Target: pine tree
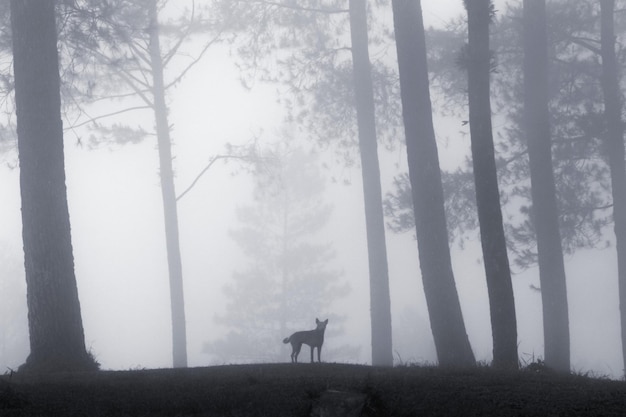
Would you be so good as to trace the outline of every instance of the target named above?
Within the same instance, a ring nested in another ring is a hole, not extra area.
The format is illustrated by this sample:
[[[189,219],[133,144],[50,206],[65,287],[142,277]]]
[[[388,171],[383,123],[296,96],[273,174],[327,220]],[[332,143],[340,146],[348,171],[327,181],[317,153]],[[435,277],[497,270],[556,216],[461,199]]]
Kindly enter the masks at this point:
[[[452,270],[438,153],[433,124],[426,57],[426,48],[420,0],[393,0],[393,10],[406,139],[409,171],[419,252],[420,267],[439,364],[443,366],[474,366],[475,360],[466,331]]]
[[[24,250],[30,344],[31,351],[21,370],[41,372],[97,370],[98,364],[86,351],[74,264],[65,178],[58,55],[56,41],[54,2],[42,2],[34,0],[16,0],[10,2],[14,64],[18,143],[20,167],[20,185],[22,209],[22,231]]]
[[[253,204],[239,208],[236,214],[242,226],[230,232],[249,261],[247,267],[234,273],[232,282],[224,291],[229,300],[225,313],[215,320],[231,330],[224,339],[207,343],[204,350],[222,362],[286,361],[290,357],[281,340],[294,331],[313,328],[316,316],[322,319],[331,318],[326,337],[337,333],[341,325],[341,317],[330,314],[330,307],[337,298],[347,294],[348,287],[340,282],[341,272],[330,268],[334,255],[333,246],[320,240],[317,234],[322,231],[330,218],[332,208],[321,199],[325,185],[317,167],[316,158],[300,149],[282,151],[277,163],[257,177]]]
[[[496,169],[491,118],[490,87],[491,52],[489,48],[489,27],[493,8],[490,0],[465,0],[468,17],[468,91],[471,146],[477,206],[490,307],[493,338],[493,364],[498,367],[518,368],[517,345],[517,327],[511,276],[505,240]]]

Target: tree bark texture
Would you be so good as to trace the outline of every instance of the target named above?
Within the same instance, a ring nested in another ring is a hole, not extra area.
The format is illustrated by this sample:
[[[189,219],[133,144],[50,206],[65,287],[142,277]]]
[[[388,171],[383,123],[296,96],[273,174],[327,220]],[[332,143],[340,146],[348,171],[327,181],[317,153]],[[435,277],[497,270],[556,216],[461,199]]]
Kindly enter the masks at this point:
[[[626,170],[622,118],[621,120],[622,101],[615,47],[614,16],[615,0],[601,0],[601,36],[602,76],[601,85],[603,90],[605,109],[604,113],[606,126],[605,137],[606,148],[608,155],[611,177],[613,204],[613,213],[618,265],[618,288],[620,308],[621,330],[623,360],[626,368]]]
[[[421,272],[438,360],[441,366],[474,366],[475,360],[465,328],[452,268],[444,206],[444,201],[437,147],[432,117],[425,38],[420,0],[393,0],[392,3],[399,69],[401,93],[407,150],[409,174],[411,185]]]
[[[531,184],[533,222],[536,235],[543,311],[544,359],[547,366],[561,371],[570,372],[570,352],[568,307],[565,271],[559,226],[556,192],[552,161],[550,118],[548,106],[548,56],[545,0],[524,0],[524,36],[524,127],[528,150]]]
[[[165,94],[162,57],[160,51],[158,14],[156,0],[149,1],[150,25],[150,54],[153,77],[153,87],[154,107],[160,167],[161,186],[164,211],[165,232],[169,277],[172,321],[173,367],[187,367],[186,326],[181,255],[180,251],[177,208],[172,164],[171,143],[168,119],[168,111],[165,101]]]
[[[13,47],[22,212],[23,235],[30,343],[31,352],[21,370],[44,372],[83,370],[95,370],[98,366],[86,351],[74,266],[65,180],[59,73],[56,34],[54,2],[35,0],[12,0],[10,5]]]
[[[368,44],[366,0],[349,0],[353,67],[360,153],[362,169],[370,282],[372,361],[373,365],[389,366],[393,365],[391,320],[388,266],[383,213],[379,163],[378,159],[373,90]]]
[[[510,270],[504,234],[495,159],[491,119],[490,96],[490,51],[489,46],[490,0],[466,0],[468,16],[468,91],[471,146],[479,223],[490,308],[493,342],[493,365],[497,367],[510,368],[518,368],[516,316]]]

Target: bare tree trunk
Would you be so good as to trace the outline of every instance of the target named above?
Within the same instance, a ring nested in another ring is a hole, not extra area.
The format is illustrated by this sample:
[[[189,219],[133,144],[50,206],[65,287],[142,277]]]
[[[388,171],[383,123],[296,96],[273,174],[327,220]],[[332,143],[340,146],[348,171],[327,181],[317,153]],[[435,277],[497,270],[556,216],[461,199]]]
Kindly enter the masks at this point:
[[[370,284],[372,355],[372,365],[390,366],[393,364],[391,321],[388,267],[385,236],[379,163],[378,159],[373,90],[368,45],[366,0],[349,0],[353,66],[360,155],[361,159],[365,208]]]
[[[432,118],[425,38],[420,0],[392,0],[399,70],[409,172],[411,184],[421,271],[434,340],[440,366],[474,366],[475,360],[466,331],[452,269],[445,214],[443,192],[436,140]]]
[[[622,118],[621,120],[622,100],[615,50],[614,15],[614,0],[601,0],[601,23],[602,87],[604,96],[606,129],[605,140],[611,175],[613,203],[613,213],[618,265],[618,278],[623,362],[626,367],[626,170]]]
[[[490,0],[465,0],[468,16],[469,57],[468,68],[468,90],[471,145],[479,224],[490,306],[493,343],[493,365],[497,367],[518,368],[516,315],[509,263],[505,240],[499,196],[491,120],[490,93],[490,75],[491,57],[489,46]]]
[[[187,367],[186,334],[186,328],[182,268],[179,240],[178,219],[172,164],[171,145],[167,106],[165,102],[165,95],[162,58],[160,53],[159,28],[156,0],[149,2],[150,24],[150,54],[153,78],[153,85],[154,107],[160,166],[161,185],[164,213],[166,243],[169,273],[172,321],[173,361],[173,367]]]
[[[570,364],[569,324],[566,279],[560,233],[555,184],[552,161],[551,138],[548,103],[548,59],[546,13],[545,0],[524,0],[524,127],[528,148],[532,198],[533,202],[532,213],[537,242],[538,257],[543,313],[544,352],[546,365],[554,369],[569,372]]]
[[[21,197],[29,330],[31,352],[21,370],[39,372],[96,370],[98,365],[86,351],[74,266],[65,180],[62,123],[54,2],[34,0],[12,0],[10,4],[13,48]]]

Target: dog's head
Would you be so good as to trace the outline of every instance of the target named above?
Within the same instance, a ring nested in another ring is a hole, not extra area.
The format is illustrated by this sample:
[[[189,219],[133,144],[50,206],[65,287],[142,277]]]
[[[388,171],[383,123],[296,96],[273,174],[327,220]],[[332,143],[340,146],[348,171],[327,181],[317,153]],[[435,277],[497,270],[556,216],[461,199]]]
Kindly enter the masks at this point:
[[[324,321],[320,321],[320,320],[316,318],[316,323],[317,327],[316,330],[320,331],[324,331],[328,323],[328,319],[327,319]]]

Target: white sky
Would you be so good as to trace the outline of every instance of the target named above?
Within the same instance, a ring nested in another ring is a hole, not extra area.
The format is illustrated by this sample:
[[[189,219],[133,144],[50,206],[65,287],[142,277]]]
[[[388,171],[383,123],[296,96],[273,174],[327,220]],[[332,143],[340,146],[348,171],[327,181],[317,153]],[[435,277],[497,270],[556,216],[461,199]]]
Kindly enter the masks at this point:
[[[74,137],[66,136],[66,170],[76,271],[87,343],[105,369],[171,366],[170,313],[157,151],[154,142],[91,151],[76,146]],[[217,164],[179,204],[179,222],[185,286],[189,366],[209,365],[209,357],[201,352],[203,343],[217,338],[226,331],[215,324],[213,317],[223,311],[225,300],[221,289],[243,258],[227,231],[236,226],[233,209],[250,201],[251,184],[245,173],[231,176],[232,165]],[[214,154],[222,152],[225,142],[242,143],[261,131],[266,138],[279,129],[283,115],[271,88],[257,84],[251,92],[244,91],[237,80],[237,71],[224,51],[213,50],[170,96],[173,131],[177,191],[182,191]],[[573,368],[619,377],[622,368],[619,339],[616,264],[613,250],[586,252],[567,259]],[[365,363],[370,360],[369,295],[360,172],[337,167],[336,172],[351,179],[352,186],[328,184],[328,200],[334,202],[333,241],[353,292],[336,310],[349,316],[346,336],[325,343],[362,345],[361,355],[352,362]],[[393,312],[396,348],[403,361],[435,361],[435,357],[417,259],[417,247],[410,234],[400,236],[387,232]],[[485,282],[477,239],[464,251],[454,250],[453,263],[467,329],[477,360],[491,360],[491,335]],[[535,269],[514,277],[521,359],[528,361],[543,356],[540,295],[529,289],[529,284],[539,284]],[[0,241],[15,258],[21,257],[21,234],[18,169],[0,168],[0,219]],[[438,25],[451,15],[462,12],[462,0],[422,0],[426,26]],[[384,187],[388,188],[398,163],[406,165],[404,152],[387,153],[380,151]],[[436,129],[441,140],[456,133],[457,121],[438,120]],[[27,352],[0,359],[0,366],[17,367],[26,356]],[[468,150],[440,149],[442,160]]]

